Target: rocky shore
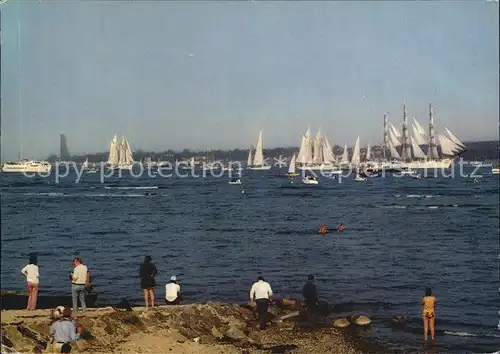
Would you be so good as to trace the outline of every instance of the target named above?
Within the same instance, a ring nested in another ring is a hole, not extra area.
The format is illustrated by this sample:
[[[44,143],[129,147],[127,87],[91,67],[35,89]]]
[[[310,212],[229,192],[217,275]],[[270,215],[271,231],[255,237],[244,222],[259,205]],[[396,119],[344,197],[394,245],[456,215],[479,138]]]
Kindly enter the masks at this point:
[[[270,324],[265,330],[260,331],[250,306],[213,302],[174,306],[160,306],[150,310],[140,307],[121,309],[110,307],[89,310],[74,316],[76,321],[83,329],[82,339],[78,340],[74,346],[74,352],[85,353],[208,353],[249,353],[362,353],[384,351],[351,339],[347,332],[352,333],[353,329],[369,325],[370,320],[364,316],[347,319],[334,320],[325,318],[321,319],[313,330],[303,321],[300,309],[293,301],[284,301],[270,308]],[[53,319],[51,310],[10,310],[2,312],[2,353],[13,352],[32,353],[50,351],[49,328]]]

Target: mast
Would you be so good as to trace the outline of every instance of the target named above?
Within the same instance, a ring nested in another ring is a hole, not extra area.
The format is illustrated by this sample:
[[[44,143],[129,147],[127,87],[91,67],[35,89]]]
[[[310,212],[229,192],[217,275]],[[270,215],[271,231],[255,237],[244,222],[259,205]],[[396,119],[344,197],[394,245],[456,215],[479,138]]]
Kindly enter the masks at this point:
[[[17,1],[18,13],[18,19],[17,24],[18,36],[17,40],[18,48],[18,56],[17,65],[19,85],[19,98],[18,98],[20,126],[20,147],[19,160],[23,159],[23,141],[22,137],[23,133],[23,127],[22,123],[23,119],[22,104],[22,90],[21,67],[21,62],[22,58],[21,53],[21,27],[20,4],[19,0]]]
[[[383,146],[382,150],[383,154],[383,159],[385,162],[386,158],[386,152],[388,149],[388,119],[386,114],[384,114],[383,136]]]
[[[403,161],[407,161],[411,159],[411,155],[408,136],[407,119],[406,104],[403,104],[403,116],[402,137],[402,151],[401,156]]]
[[[437,153],[437,146],[435,142],[434,130],[433,117],[433,112],[432,105],[433,104],[429,103],[429,123],[428,144],[428,149],[427,158],[430,159],[436,159],[438,158]]]

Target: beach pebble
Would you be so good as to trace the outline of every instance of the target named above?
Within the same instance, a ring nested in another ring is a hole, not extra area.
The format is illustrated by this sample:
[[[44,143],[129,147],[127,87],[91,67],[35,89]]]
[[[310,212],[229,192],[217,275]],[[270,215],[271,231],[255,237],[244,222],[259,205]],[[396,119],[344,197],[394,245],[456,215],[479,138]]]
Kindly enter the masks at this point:
[[[360,326],[366,326],[371,324],[371,320],[369,317],[362,315],[356,315],[351,318],[351,321]]]
[[[350,322],[345,318],[338,318],[340,319],[335,319],[333,322],[333,326],[337,328],[344,328],[349,326],[350,324]]]

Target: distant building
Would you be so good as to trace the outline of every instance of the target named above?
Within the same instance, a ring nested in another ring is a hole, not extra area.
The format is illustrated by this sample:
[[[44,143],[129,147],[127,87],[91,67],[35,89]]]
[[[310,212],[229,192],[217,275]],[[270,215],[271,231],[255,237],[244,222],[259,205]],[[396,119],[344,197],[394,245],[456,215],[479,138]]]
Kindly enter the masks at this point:
[[[68,149],[67,142],[65,135],[62,133],[60,135],[60,151],[59,160],[62,161],[69,161],[71,158],[70,154]]]

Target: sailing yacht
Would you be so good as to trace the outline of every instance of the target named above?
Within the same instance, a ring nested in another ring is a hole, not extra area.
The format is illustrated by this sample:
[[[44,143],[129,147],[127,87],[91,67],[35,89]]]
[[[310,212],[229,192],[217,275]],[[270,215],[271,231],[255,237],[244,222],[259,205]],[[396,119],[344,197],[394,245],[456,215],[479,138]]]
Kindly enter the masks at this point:
[[[313,141],[310,131],[310,126],[308,128],[302,137],[299,152],[296,161],[300,164],[299,169],[313,171],[332,171],[339,170],[335,163],[335,157],[333,154],[333,149],[326,136],[321,133],[321,129],[319,129],[317,134]]]
[[[110,149],[107,163],[109,168],[113,169],[126,170],[131,170],[134,164],[133,157],[130,145],[126,137],[122,135],[122,140],[120,144],[118,144],[118,139],[116,133],[110,144]]]
[[[294,177],[298,176],[298,173],[296,173],[296,155],[294,154],[290,162],[287,175],[290,177]]]
[[[466,150],[465,145],[447,128],[445,128],[445,133],[439,133],[436,140],[434,129],[433,109],[431,104],[429,104],[429,125],[426,142],[425,137],[426,133],[415,117],[413,117],[412,128],[412,135],[410,136],[407,119],[406,105],[403,105],[403,116],[402,135],[396,136],[397,130],[391,125],[388,135],[388,145],[391,156],[395,157],[403,162],[403,169],[444,169],[449,168],[457,156],[461,153]],[[427,153],[424,153],[422,146],[427,145]],[[401,147],[401,155],[396,149],[396,147]],[[441,154],[437,153],[440,146]]]
[[[246,162],[251,164],[247,166],[248,169],[253,170],[269,170],[273,166],[265,164],[265,161],[263,153],[263,134],[262,129],[259,133],[259,135],[256,147],[254,156],[252,161],[250,161],[251,154],[251,150],[250,148],[249,157],[249,161]]]

